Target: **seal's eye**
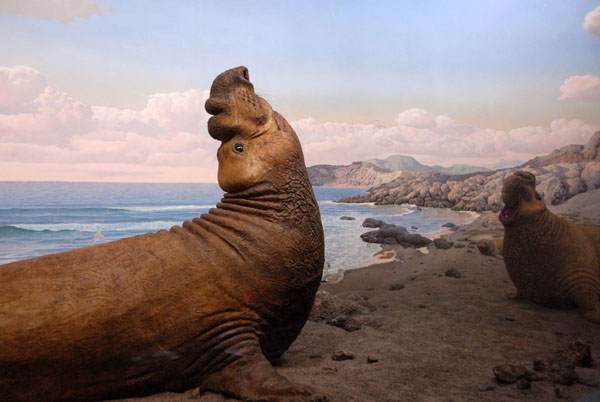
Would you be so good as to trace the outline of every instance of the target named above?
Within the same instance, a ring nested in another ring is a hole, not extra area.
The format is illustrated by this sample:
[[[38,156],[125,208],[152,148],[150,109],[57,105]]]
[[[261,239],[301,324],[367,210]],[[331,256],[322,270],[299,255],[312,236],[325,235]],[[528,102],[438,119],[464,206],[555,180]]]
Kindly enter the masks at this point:
[[[235,151],[239,153],[243,153],[244,149],[244,147],[243,145],[239,143],[235,143],[233,147]]]

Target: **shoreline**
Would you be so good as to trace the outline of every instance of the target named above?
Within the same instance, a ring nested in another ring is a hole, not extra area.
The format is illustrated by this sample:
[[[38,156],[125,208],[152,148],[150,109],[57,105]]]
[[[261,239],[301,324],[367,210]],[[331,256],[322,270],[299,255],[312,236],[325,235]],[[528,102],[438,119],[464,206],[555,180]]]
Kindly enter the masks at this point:
[[[401,257],[401,254],[397,251],[403,248],[401,245],[395,245],[379,244],[380,248],[372,255],[371,260],[360,265],[337,269],[336,271],[328,272],[323,273],[322,283],[338,283],[342,281],[347,272],[368,268],[370,266],[392,262]],[[410,204],[387,206],[388,207],[398,207],[409,208],[412,210],[398,215],[399,216],[407,215],[414,212],[426,210],[442,210],[446,212],[456,213],[459,218],[450,222],[456,225],[456,230],[462,227],[470,225],[485,215],[486,217],[492,214],[497,216],[497,213],[490,211],[479,212],[469,211],[455,211],[447,208],[427,207],[420,207]],[[418,233],[431,240],[433,240],[453,234],[455,230],[443,228],[443,230],[426,233]],[[422,253],[427,253],[422,249],[427,249],[428,246],[417,248]],[[363,231],[367,232],[374,229],[365,227]],[[370,202],[363,205],[375,205]]]

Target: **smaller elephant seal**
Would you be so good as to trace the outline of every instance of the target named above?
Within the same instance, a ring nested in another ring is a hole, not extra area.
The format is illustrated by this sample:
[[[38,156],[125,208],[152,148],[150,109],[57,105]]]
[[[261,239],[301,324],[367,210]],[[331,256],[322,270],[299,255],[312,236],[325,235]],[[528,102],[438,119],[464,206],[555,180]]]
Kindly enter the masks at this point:
[[[220,202],[206,214],[169,229],[0,266],[0,401],[92,401],[143,396],[167,391],[180,392],[197,387],[248,401],[317,401],[311,388],[291,382],[276,372],[270,362],[281,356],[298,336],[311,311],[324,266],[323,230],[318,205],[308,178],[300,142],[288,122],[255,93],[246,68],[238,67],[221,73],[214,81],[205,108],[212,116],[208,122],[208,133],[221,143],[217,153],[219,186],[226,192]]]
[[[488,256],[501,256],[503,252],[502,248],[503,248],[503,238],[492,238],[490,239],[483,239],[478,242],[477,246],[481,254]]]
[[[500,220],[505,228],[503,251],[505,266],[518,292],[517,296],[543,305],[559,307],[577,305],[584,319],[600,324],[600,230],[592,227],[581,227],[569,222],[550,212],[535,189],[535,176],[528,172],[520,171],[506,178],[502,190],[502,198],[505,205],[499,216]]]

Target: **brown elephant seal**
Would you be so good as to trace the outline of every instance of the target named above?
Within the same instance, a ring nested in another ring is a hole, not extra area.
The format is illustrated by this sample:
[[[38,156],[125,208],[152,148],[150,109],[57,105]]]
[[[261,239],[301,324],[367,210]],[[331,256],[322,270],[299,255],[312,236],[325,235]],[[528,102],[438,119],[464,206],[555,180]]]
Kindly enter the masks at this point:
[[[140,396],[166,391],[183,391],[193,387],[220,392],[247,401],[313,400],[309,388],[293,384],[275,372],[268,360],[279,357],[296,338],[309,316],[321,278],[324,260],[323,232],[318,207],[307,175],[300,143],[290,125],[255,93],[244,66],[221,73],[214,81],[205,109],[214,116],[208,121],[210,135],[222,142],[218,152],[220,186],[227,192],[221,202],[208,213],[171,229],[0,266],[0,393],[2,401],[86,401]]]
[[[491,238],[489,239],[483,239],[478,242],[477,247],[481,254],[489,256],[494,256],[498,257],[502,255],[503,251],[503,238]]]
[[[565,220],[550,212],[535,189],[535,176],[527,172],[520,171],[512,175],[505,180],[502,191],[502,198],[505,205],[499,217],[505,228],[503,251],[506,268],[518,292],[517,296],[543,305],[556,306],[577,305],[584,318],[595,323],[600,323],[600,230],[589,227],[583,228]]]

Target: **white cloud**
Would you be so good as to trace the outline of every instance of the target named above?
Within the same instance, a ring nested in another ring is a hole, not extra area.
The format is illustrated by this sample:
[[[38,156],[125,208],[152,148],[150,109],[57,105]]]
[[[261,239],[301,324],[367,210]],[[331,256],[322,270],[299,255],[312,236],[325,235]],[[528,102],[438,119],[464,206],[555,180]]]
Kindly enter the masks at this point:
[[[14,113],[24,111],[31,109],[31,103],[41,92],[46,86],[46,82],[43,76],[33,69],[25,66],[18,66],[13,68],[0,67],[0,113]]]
[[[0,165],[4,166],[3,180],[18,180],[47,179],[49,172],[54,172],[56,180],[99,180],[103,171],[107,175],[105,179],[127,181],[215,181],[216,171],[216,150],[219,144],[208,135],[206,123],[210,116],[204,111],[204,103],[208,97],[209,91],[190,90],[179,93],[155,94],[149,97],[146,107],[141,111],[88,105],[46,85],[43,77],[33,69],[22,67],[0,69],[1,100],[0,119]]]
[[[0,14],[30,17],[49,20],[55,20],[67,24],[71,23],[77,18],[86,18],[103,15],[110,11],[110,7],[102,8],[95,1],[89,0],[2,0],[0,3]]]
[[[583,26],[586,31],[593,35],[600,36],[600,5],[592,11],[587,14],[585,18]]]
[[[551,122],[550,127],[530,126],[507,130],[481,129],[475,126],[454,123],[448,116],[434,116],[434,121],[444,122],[433,127],[419,128],[402,125],[384,128],[372,125],[339,123],[321,123],[314,119],[308,119],[292,122],[292,126],[298,134],[303,145],[307,165],[327,163],[332,164],[346,164],[353,161],[387,156],[393,154],[403,154],[415,156],[419,161],[424,163],[448,165],[456,163],[490,163],[502,159],[517,159],[526,160],[532,157],[549,152],[565,145],[575,143],[584,144],[600,126],[587,124],[579,120],[558,119]]]
[[[216,180],[216,150],[220,143],[208,135],[206,124],[209,117],[203,107],[209,91],[191,90],[150,96],[144,110],[134,110],[88,105],[56,89],[46,87],[44,78],[35,70],[22,67],[0,69],[2,108],[0,112],[0,168],[3,180],[83,180],[199,182]],[[353,161],[398,154],[414,155],[422,163],[449,165],[455,163],[488,163],[503,159],[527,159],[571,143],[585,143],[599,127],[579,120],[556,119],[548,127],[528,126],[506,131],[480,128],[476,126],[457,123],[449,116],[437,115],[423,109],[410,109],[398,114],[398,124],[389,128],[370,124],[352,124],[340,122],[323,122],[310,118],[291,123],[302,142],[307,164],[347,164]]]
[[[588,75],[578,76],[572,76],[566,80],[560,88],[562,94],[559,98],[560,100],[577,101],[584,100],[582,101],[600,100],[600,77],[589,74]]]
[[[400,126],[405,126],[419,128],[432,128],[436,126],[435,116],[431,113],[423,109],[417,108],[406,110],[400,113],[395,120]]]

